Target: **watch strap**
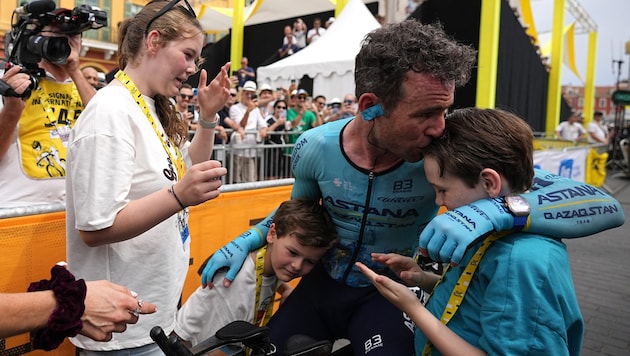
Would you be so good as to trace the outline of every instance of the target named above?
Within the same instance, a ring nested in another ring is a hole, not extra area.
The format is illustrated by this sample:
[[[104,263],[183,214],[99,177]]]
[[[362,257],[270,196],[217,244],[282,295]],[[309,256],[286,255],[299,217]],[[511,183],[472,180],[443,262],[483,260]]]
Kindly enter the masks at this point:
[[[514,216],[514,221],[513,228],[514,230],[519,231],[523,229],[527,224],[528,219],[529,215],[525,215],[527,216]]]

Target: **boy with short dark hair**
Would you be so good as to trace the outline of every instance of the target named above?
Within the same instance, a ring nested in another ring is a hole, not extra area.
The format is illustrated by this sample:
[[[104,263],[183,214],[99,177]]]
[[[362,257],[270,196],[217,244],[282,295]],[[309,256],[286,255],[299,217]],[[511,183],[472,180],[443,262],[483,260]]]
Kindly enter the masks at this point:
[[[292,290],[291,286],[285,283],[309,273],[318,261],[337,241],[335,227],[330,216],[317,200],[296,199],[283,202],[277,210],[266,237],[267,245],[251,253],[229,289],[220,284],[212,288],[199,287],[189,298],[178,312],[174,331],[180,338],[194,345],[212,336],[217,330],[233,321],[244,320],[257,325],[264,325],[271,316],[276,289],[285,299]]]
[[[566,246],[558,239],[522,232],[513,231],[490,234],[471,246],[458,266],[451,266],[438,282],[438,276],[422,271],[410,257],[391,254],[373,254],[372,259],[388,266],[407,284],[419,286],[433,293],[425,308],[404,285],[375,273],[362,264],[356,263],[362,272],[369,276],[379,292],[409,316],[416,325],[415,348],[417,355],[442,354],[460,354],[464,355],[489,354],[521,355],[526,354],[577,355],[581,349],[584,325],[574,289]],[[427,179],[436,191],[436,204],[444,206],[451,210],[482,198],[518,198],[517,194],[526,192],[533,185],[533,135],[529,126],[519,117],[502,110],[469,108],[455,111],[447,117],[444,135],[425,149],[424,166]]]

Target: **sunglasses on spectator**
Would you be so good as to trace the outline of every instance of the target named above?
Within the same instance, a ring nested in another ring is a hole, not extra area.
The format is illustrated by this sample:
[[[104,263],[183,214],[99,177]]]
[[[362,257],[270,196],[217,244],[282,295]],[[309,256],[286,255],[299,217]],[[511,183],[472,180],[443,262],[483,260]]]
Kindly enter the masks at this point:
[[[276,106],[276,109],[285,109],[288,107],[284,106]]]
[[[180,94],[181,99],[183,100],[187,99],[192,100],[194,96],[192,95]]]
[[[230,96],[235,97],[238,95],[235,93],[230,93]]]
[[[355,102],[352,100],[344,100],[344,103],[347,104],[352,104]]]
[[[306,100],[306,96],[298,96],[298,99],[301,100]]]
[[[318,105],[322,106],[327,104],[324,102],[318,101],[317,104]]]
[[[147,23],[145,30],[145,35],[148,34],[151,24],[157,19],[173,8],[176,5],[182,1],[182,0],[173,0],[170,2],[155,14]],[[194,10],[190,4],[187,0],[183,0],[185,4],[187,12],[192,18],[197,18]]]

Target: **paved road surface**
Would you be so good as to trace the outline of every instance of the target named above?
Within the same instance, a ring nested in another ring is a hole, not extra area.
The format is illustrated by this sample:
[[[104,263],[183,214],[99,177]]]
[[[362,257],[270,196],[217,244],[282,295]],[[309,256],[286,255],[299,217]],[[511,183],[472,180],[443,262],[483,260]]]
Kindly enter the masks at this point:
[[[627,222],[622,226],[590,237],[573,240],[564,240],[568,247],[571,263],[574,282],[579,302],[585,321],[585,333],[582,356],[607,355],[630,355],[630,177],[622,174],[609,173],[606,185],[612,195],[622,204]]]

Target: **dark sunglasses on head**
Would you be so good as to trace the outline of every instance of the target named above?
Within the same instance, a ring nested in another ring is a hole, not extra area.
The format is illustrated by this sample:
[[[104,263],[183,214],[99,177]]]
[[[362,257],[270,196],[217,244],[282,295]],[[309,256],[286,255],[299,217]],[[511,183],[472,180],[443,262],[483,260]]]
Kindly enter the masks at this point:
[[[196,15],[194,10],[190,4],[187,0],[172,0],[165,6],[154,15],[147,23],[147,25],[145,29],[145,35],[148,34],[151,24],[157,19],[173,8],[176,5],[182,1],[184,1],[187,9],[187,11],[191,17],[196,18]]]
[[[192,95],[180,94],[181,99],[186,100],[184,99],[189,99],[189,100],[193,99],[194,96]]]

